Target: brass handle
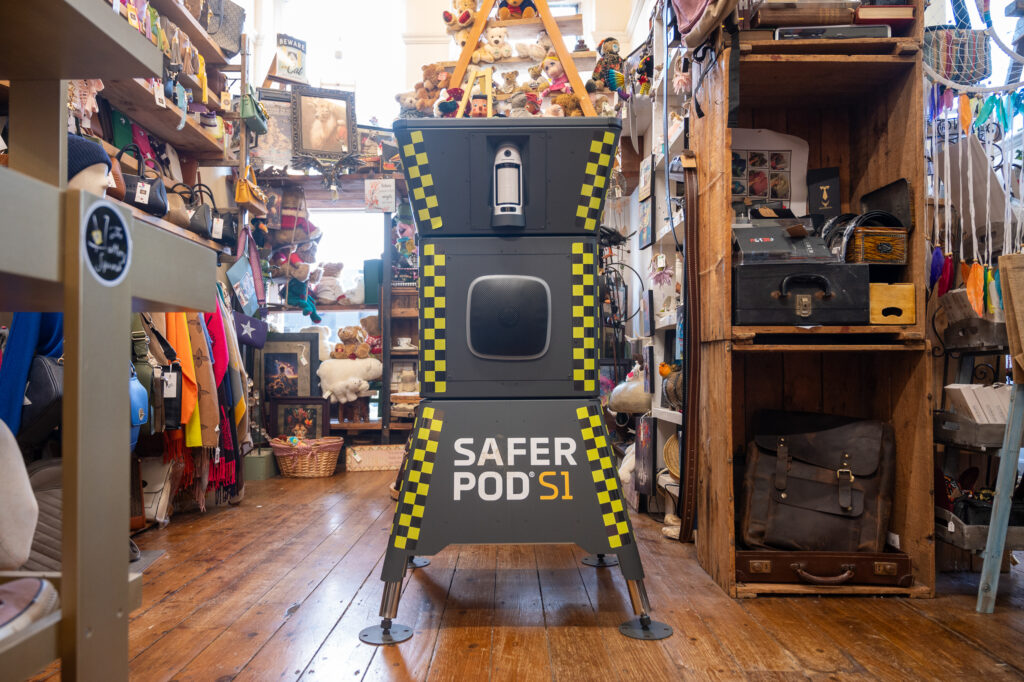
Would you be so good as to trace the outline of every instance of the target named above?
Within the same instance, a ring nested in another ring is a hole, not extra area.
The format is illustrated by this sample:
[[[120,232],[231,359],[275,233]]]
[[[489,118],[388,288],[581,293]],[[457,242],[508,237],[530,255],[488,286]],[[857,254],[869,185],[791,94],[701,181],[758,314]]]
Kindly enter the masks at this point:
[[[800,579],[804,582],[816,585],[843,585],[855,576],[855,566],[848,564],[840,567],[845,569],[842,574],[834,576],[817,576],[807,572],[803,563],[792,563],[791,567]]]

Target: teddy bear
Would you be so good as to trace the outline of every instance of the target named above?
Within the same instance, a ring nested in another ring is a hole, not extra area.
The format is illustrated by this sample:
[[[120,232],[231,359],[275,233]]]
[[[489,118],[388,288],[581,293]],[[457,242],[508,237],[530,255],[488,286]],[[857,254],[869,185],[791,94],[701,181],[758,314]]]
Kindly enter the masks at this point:
[[[539,62],[546,56],[554,52],[553,43],[545,30],[538,33],[537,39],[535,43],[517,43],[515,47],[517,53],[521,58]]]
[[[330,359],[321,363],[317,372],[324,398],[336,403],[345,403],[353,401],[359,398],[359,394],[369,389],[369,382],[378,379],[382,376],[382,365],[380,361],[374,358],[352,360],[348,359]]]
[[[498,15],[501,20],[516,19],[527,19],[536,16],[537,12],[537,8],[533,0],[500,0],[498,12]]]
[[[508,29],[501,27],[487,27],[484,33],[484,39],[495,61],[512,58],[513,48],[508,41]]]
[[[556,103],[552,103],[545,112],[543,116],[550,117],[564,117],[565,113],[563,107]]]
[[[557,95],[554,99],[554,104],[562,109],[564,117],[576,117],[584,115],[578,96],[572,93],[564,93]]]
[[[446,31],[450,34],[454,35],[461,30],[471,28],[475,22],[477,15],[477,0],[453,0],[452,5],[453,9],[444,11],[442,17],[446,25]]]
[[[441,90],[446,84],[450,74],[439,64],[429,64],[421,67],[423,76],[423,80],[415,85],[416,102],[415,103],[417,111],[424,114],[430,114],[433,110],[433,106],[439,95]]]
[[[550,79],[550,83],[543,93],[543,97],[553,97],[558,94],[567,93],[571,93],[572,89],[566,72],[558,58],[555,56],[547,56],[542,63],[542,68],[546,76]]]
[[[519,89],[517,82],[519,73],[516,69],[502,74],[504,81],[502,85],[498,87],[498,92],[507,95],[514,95]]]
[[[492,52],[483,41],[479,41],[471,54],[471,59],[472,63],[477,64],[481,62],[492,63],[494,59]],[[461,29],[456,35],[456,43],[461,50],[464,49],[470,38],[471,31],[468,29]]]
[[[419,112],[416,105],[417,100],[416,91],[410,91],[412,92],[400,93],[394,97],[400,107],[399,118],[416,118]]]
[[[508,117],[517,118],[526,118],[535,116],[540,113],[540,107],[541,99],[539,94],[531,92],[518,92],[510,99],[511,109]]]
[[[367,335],[365,329],[360,326],[353,325],[344,327],[338,329],[338,336],[341,342],[335,346],[335,350],[331,354],[331,358],[337,359],[367,357],[369,354],[369,344],[366,343]]]
[[[528,68],[529,80],[520,87],[523,92],[540,93],[549,86],[549,82],[543,78],[543,64],[537,64]]]
[[[366,342],[368,345],[370,355],[379,355],[382,353],[383,341],[379,315],[371,315],[359,319],[361,324],[366,333]]]
[[[434,116],[438,118],[452,118],[456,117],[457,111],[462,98],[464,94],[464,90],[460,88],[446,88],[441,93],[438,100],[434,106]]]
[[[331,358],[332,349],[332,345],[330,341],[331,331],[327,326],[318,325],[316,326],[309,326],[301,329],[299,333],[317,333],[320,339],[319,354],[319,358],[321,362]]]
[[[362,305],[365,301],[365,288],[364,279],[361,275],[356,278],[354,285],[343,292],[340,302],[351,305]]]
[[[316,287],[315,292],[318,302],[331,305],[336,304],[343,294],[343,291],[340,280],[340,274],[344,266],[342,262],[331,262],[321,264],[320,269],[320,280]]]

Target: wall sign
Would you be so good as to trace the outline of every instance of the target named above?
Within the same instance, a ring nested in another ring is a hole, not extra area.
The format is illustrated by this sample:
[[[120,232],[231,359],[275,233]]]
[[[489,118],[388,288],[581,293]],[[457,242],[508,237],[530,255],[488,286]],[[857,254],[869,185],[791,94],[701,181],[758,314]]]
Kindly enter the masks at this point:
[[[101,200],[92,204],[84,215],[82,226],[82,235],[85,245],[84,254],[87,268],[98,281],[105,286],[113,287],[119,285],[125,278],[130,270],[132,250],[131,236],[122,216],[110,202]]]

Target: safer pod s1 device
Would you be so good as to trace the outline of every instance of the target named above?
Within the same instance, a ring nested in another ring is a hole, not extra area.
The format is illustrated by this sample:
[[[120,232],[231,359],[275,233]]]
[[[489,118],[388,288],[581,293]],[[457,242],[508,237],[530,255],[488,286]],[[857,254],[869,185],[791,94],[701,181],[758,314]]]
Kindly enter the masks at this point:
[[[577,117],[532,119],[406,119],[395,121],[394,127],[414,215],[421,238],[497,234],[543,235],[596,234],[622,125],[618,119]]]

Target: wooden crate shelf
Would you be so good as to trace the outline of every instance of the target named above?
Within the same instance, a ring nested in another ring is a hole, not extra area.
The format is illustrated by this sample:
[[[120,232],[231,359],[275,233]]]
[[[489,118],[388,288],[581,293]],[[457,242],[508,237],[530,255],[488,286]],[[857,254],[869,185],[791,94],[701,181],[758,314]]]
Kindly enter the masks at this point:
[[[482,62],[470,67],[485,68],[492,66],[499,70],[510,68],[533,65],[538,62],[530,58],[524,58],[516,56],[489,63]],[[572,57],[581,73],[586,73],[592,71],[597,62],[597,53],[593,51],[582,51],[580,52],[571,52]],[[456,65],[455,61],[440,62],[441,67],[447,69],[453,69]]]
[[[788,40],[740,40],[740,50],[743,55],[753,54],[835,55],[839,56],[862,55],[885,55],[912,56],[921,49],[916,40],[904,37],[877,38],[834,40],[830,39]]]
[[[158,228],[222,254],[231,255],[231,249],[212,240],[204,238],[168,221],[150,214],[121,201],[108,197],[110,201],[129,211],[136,220]]]
[[[170,144],[180,152],[186,152],[203,159],[222,165],[234,165],[234,161],[226,155],[222,141],[214,138],[190,117],[186,116],[185,125],[181,131],[177,129],[183,112],[168,101],[166,108],[159,107],[146,81],[139,79],[124,80],[106,81],[102,95],[108,99],[114,107],[120,110],[148,131]]]
[[[151,0],[151,4],[161,15],[165,16],[180,28],[188,36],[192,43],[199,51],[208,66],[220,66],[225,65],[229,62],[219,47],[198,21],[184,6],[179,0]]]
[[[740,56],[741,101],[743,106],[773,104],[790,108],[819,108],[832,100],[855,101],[890,86],[893,80],[914,70],[920,59],[915,55],[875,55],[750,53]],[[813,91],[808,89],[813,83]]]
[[[506,28],[510,42],[522,42],[536,39],[538,33],[545,30],[542,21],[539,17],[526,19],[489,20],[486,26]],[[560,33],[564,36],[580,36],[583,32],[583,14],[554,17]]]
[[[201,87],[198,80],[195,76],[187,74],[180,74],[178,78],[179,82],[187,89],[191,89],[195,97],[201,92]],[[220,99],[221,93],[213,91],[207,88],[207,107],[218,112],[224,113],[227,111],[222,108]]]
[[[332,419],[330,426],[330,431],[368,431],[381,430],[383,427],[381,420],[365,422],[342,422]]]

